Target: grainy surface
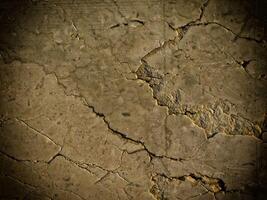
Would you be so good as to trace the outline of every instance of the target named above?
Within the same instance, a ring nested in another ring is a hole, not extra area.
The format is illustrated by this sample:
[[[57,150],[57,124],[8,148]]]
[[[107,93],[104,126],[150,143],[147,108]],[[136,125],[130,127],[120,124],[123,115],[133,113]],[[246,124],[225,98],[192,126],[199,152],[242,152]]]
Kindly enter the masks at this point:
[[[266,117],[267,107],[267,63],[266,36],[262,17],[254,13],[255,3],[241,0],[81,0],[14,1],[0,0],[0,116],[0,199],[47,200],[110,200],[154,200],[194,199],[199,200],[238,200],[265,199],[267,163],[267,121]]]

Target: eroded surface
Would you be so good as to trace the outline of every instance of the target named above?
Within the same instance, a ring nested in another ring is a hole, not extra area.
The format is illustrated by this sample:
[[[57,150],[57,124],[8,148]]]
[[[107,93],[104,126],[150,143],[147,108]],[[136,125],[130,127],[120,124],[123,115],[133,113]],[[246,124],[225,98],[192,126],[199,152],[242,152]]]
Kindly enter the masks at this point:
[[[0,199],[85,200],[131,199],[150,200],[157,199],[161,200],[174,199],[232,200],[263,199],[266,188],[267,148],[267,124],[266,113],[267,109],[266,74],[267,64],[266,37],[262,20],[251,11],[253,7],[252,2],[222,0],[165,0],[130,1],[120,0],[79,0],[69,1],[53,0],[49,1],[0,1],[1,12],[0,51],[1,55],[0,76]]]

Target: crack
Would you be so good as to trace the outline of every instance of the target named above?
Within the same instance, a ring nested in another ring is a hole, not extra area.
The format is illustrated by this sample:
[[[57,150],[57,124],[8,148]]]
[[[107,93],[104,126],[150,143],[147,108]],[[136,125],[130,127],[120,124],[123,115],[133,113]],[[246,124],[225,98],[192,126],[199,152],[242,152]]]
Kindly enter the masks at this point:
[[[205,11],[207,7],[210,2],[210,0],[207,0],[207,1],[203,3],[200,9],[201,11],[200,15],[198,19],[198,21],[201,21],[204,15]]]
[[[178,27],[178,29],[186,30],[187,31],[190,27],[196,25],[199,21],[200,23],[204,15],[204,13],[206,9],[206,8],[208,5],[210,1],[211,0],[205,0],[207,1],[203,3],[200,8],[200,14],[198,18],[190,22],[189,22],[186,24],[182,26]]]
[[[142,63],[135,73],[137,78],[136,80],[140,80],[148,84],[151,89],[153,98],[158,106],[162,106],[166,108],[169,116],[170,114],[178,115],[183,115],[188,117],[192,122],[195,125],[199,128],[204,130],[206,134],[208,140],[209,139],[215,136],[218,132],[217,128],[221,126],[220,122],[213,124],[209,121],[213,119],[218,120],[220,116],[216,116],[213,114],[217,111],[211,108],[215,105],[217,109],[216,103],[225,102],[221,99],[216,100],[215,104],[210,105],[206,108],[202,108],[196,107],[196,111],[188,109],[186,105],[177,103],[170,99],[165,99],[164,95],[162,96],[160,91],[163,83],[165,74],[161,73],[156,69],[152,67],[145,61],[141,61]],[[225,129],[226,133],[230,135],[236,135],[232,133],[238,130],[238,135],[257,135],[258,133],[257,125],[244,117],[223,112],[223,114],[230,118],[232,123],[234,123],[233,126],[228,126],[232,129]],[[201,123],[202,114],[209,114],[212,116],[210,119],[208,115],[207,122],[207,127]],[[246,61],[242,63],[236,60],[232,55],[228,55],[231,56],[234,62],[245,67],[253,60]],[[242,123],[246,126],[243,129],[238,129],[238,123]],[[242,130],[246,130],[246,134],[242,134]],[[225,53],[215,44],[218,49],[223,53]],[[210,113],[209,109],[212,109],[214,112]]]
[[[121,179],[127,183],[127,184],[132,185],[138,186],[138,185],[133,183],[124,177],[118,172],[116,172],[116,175]]]
[[[183,36],[182,32],[179,36],[179,33],[178,36],[174,37],[173,39],[169,39],[169,40],[162,42],[164,43],[160,45],[160,46],[153,49],[141,58],[141,63],[144,63],[142,64],[146,63],[146,59],[151,56],[156,54],[158,52],[163,49],[168,45],[171,44],[175,44],[177,37],[179,38],[179,42],[182,38]]]
[[[240,62],[241,61],[236,61],[244,70],[252,79],[260,80],[258,79],[253,77],[250,73],[247,68],[249,64],[253,61],[255,61],[255,59],[251,59],[249,60],[244,60]]]
[[[108,170],[104,175],[94,182],[94,184],[100,184],[98,183],[102,184],[100,183],[107,178],[110,174],[113,174],[117,176],[122,180],[128,184],[132,185],[133,183],[128,180],[124,177],[118,172],[114,170],[115,171],[112,171]]]
[[[207,139],[210,139],[214,137],[218,134],[219,134],[219,132],[215,132],[207,135]]]
[[[240,61],[237,59],[231,54],[226,52],[218,46],[216,42],[212,40],[211,40],[214,45],[216,46],[219,51],[227,56],[231,57],[231,58],[234,62],[242,67],[243,70],[244,68],[244,70],[250,77],[250,78],[255,79],[259,80],[258,79],[253,77],[249,72],[247,69],[247,66],[253,61],[257,61],[254,59]],[[212,38],[211,34],[210,37]]]
[[[104,176],[100,177],[97,181],[94,182],[94,184],[97,184],[104,180],[106,177],[110,175],[110,172],[107,172]]]
[[[17,162],[38,162],[36,163],[41,162],[42,163],[46,161],[36,160],[36,161],[25,159],[19,159],[11,155],[10,155],[7,153],[1,150],[0,149],[0,154],[1,154],[6,157]]]
[[[163,156],[157,155],[149,151],[145,145],[144,142],[132,139],[127,136],[127,134],[118,131],[111,127],[110,122],[107,121],[106,116],[102,113],[96,111],[94,106],[90,105],[86,101],[86,106],[90,108],[97,116],[103,119],[108,128],[112,133],[117,135],[136,144],[140,144],[145,148],[130,153],[134,153],[136,152],[145,150],[152,160],[153,157],[160,158],[167,158],[171,160],[180,161],[179,159]],[[23,121],[19,119],[15,119],[22,123],[29,128],[33,130],[52,141],[56,145],[60,146],[60,151],[55,155],[46,163],[50,164],[57,158],[55,157],[61,156],[78,166],[80,168],[84,169],[89,172],[92,173],[88,168],[89,167],[84,167],[84,165],[88,166],[88,164],[82,163],[77,162],[72,160],[61,153],[62,147],[54,142],[51,138],[40,132]],[[181,39],[189,27],[197,25],[196,22],[201,21],[204,14],[205,9],[209,1],[207,0],[201,7],[201,12],[199,18],[184,27],[179,27],[182,29],[182,33]],[[177,179],[183,182],[185,178],[191,178],[204,184],[207,182],[202,175],[198,176],[192,174],[189,175],[185,175],[181,177],[165,177],[171,180],[173,179]],[[164,42],[162,46],[156,48],[151,51],[141,59],[142,64],[146,63],[145,58],[155,54],[167,45],[175,42],[173,39],[168,41]],[[65,93],[66,88],[64,84],[61,83],[58,77],[55,72],[50,73],[46,73],[46,75],[53,74],[57,80],[57,84],[61,86],[66,96],[77,96],[73,95],[69,95]],[[115,173],[105,169],[104,170],[108,172],[97,181],[94,183],[98,183],[105,179],[110,173]],[[31,160],[20,160],[7,154],[0,152],[10,158],[19,162],[23,161],[27,161],[32,162]],[[223,181],[220,179],[217,180],[222,182],[217,184],[222,188],[221,191],[226,191],[225,185]],[[152,89],[153,93],[153,97],[156,101],[158,105],[167,107],[168,111],[170,108],[166,105],[161,105],[158,100],[154,95],[153,87]],[[242,61],[244,62],[239,64],[246,70],[246,68],[250,61]],[[122,17],[126,18],[121,12],[116,0],[113,1]],[[144,21],[132,21],[143,25],[144,25]],[[218,133],[214,133],[207,138],[211,138],[213,137]],[[115,28],[121,25],[117,24],[109,28]],[[85,199],[75,193],[68,191],[78,196],[82,199]],[[139,79],[144,81],[149,84],[151,84],[143,79]],[[126,27],[129,23],[123,23]],[[174,28],[169,25],[171,29],[175,30]],[[246,38],[240,36],[237,38]],[[222,26],[215,22],[214,23],[218,25]],[[207,25],[204,22],[203,25]],[[84,98],[81,96],[77,97]],[[151,78],[156,78],[155,76]],[[98,167],[102,169],[102,167]],[[228,28],[223,27],[226,29]],[[210,177],[207,178],[211,179]],[[207,22],[210,23],[212,22]]]
[[[237,64],[241,66],[251,79],[259,80],[260,81],[266,79],[264,74],[259,75],[261,76],[255,77],[251,74],[247,68],[250,63],[257,60],[253,59],[249,59],[251,60],[245,60],[241,61],[235,60]]]
[[[257,79],[258,81],[258,79],[253,77],[249,72],[247,69],[247,66],[253,61],[257,61],[254,59],[252,59],[240,61],[237,59],[231,54],[226,52],[218,46],[216,42],[212,40],[211,40],[214,45],[216,46],[219,51],[227,56],[229,56],[236,64],[240,65],[249,76],[249,77],[253,79]],[[210,37],[212,38],[211,34]]]
[[[126,21],[127,21],[127,19],[121,11],[119,6],[116,0],[112,0],[112,1],[115,6],[117,10],[117,11],[122,18]]]
[[[242,61],[244,62],[240,63],[242,67],[246,70],[247,67],[251,61],[254,61],[252,60],[248,60],[246,61]]]
[[[54,155],[47,161],[48,160],[36,160],[26,159],[22,159],[16,158],[16,157],[9,154],[1,150],[0,149],[0,154],[1,154],[6,157],[17,162],[23,162],[36,163],[40,163],[49,164],[60,154],[61,150],[61,148],[59,152],[58,152]]]
[[[163,173],[155,173],[157,174],[151,177],[151,178],[153,182],[157,182],[156,177],[163,177],[163,178],[168,180],[169,181],[182,181],[180,182],[188,181],[194,183],[198,183],[208,192],[210,192],[214,194],[220,192],[227,192],[226,185],[222,179],[218,178],[211,177],[197,173],[191,173],[186,175],[178,176],[179,177],[174,176],[170,177]]]
[[[22,64],[25,64],[30,63],[35,64],[39,66],[40,66],[40,67],[46,76],[50,75],[54,76],[54,79],[55,77],[57,83],[62,89],[65,95],[68,96],[79,97],[81,97],[73,94],[68,94],[66,93],[66,89],[67,89],[65,85],[60,82],[60,79],[62,79],[62,80],[67,78],[69,77],[59,78],[55,71],[50,72],[46,70],[46,66],[41,63],[33,61],[29,59],[24,59],[17,56],[14,56],[12,60],[7,63],[11,63],[13,61],[18,61]],[[0,56],[1,54],[1,46],[0,48]],[[73,72],[77,69],[74,70],[70,72]]]
[[[120,167],[120,166],[117,168],[112,170],[104,168],[103,167],[93,163],[85,163],[77,161],[74,160],[63,154],[59,154],[55,157],[61,157],[68,161],[72,163],[79,168],[86,171],[87,172],[92,175],[97,176],[97,175],[90,170],[88,169],[91,167],[95,167],[102,170],[106,172],[104,175],[94,182],[94,184],[98,184],[100,183],[107,177],[111,174],[117,175],[120,178],[124,181],[131,185],[133,184],[132,182],[128,180],[124,177],[117,171]]]
[[[44,162],[48,163],[52,162],[53,159],[62,151],[63,147],[57,143],[51,138],[45,134],[41,132],[35,128],[26,123],[24,120],[17,118],[14,119],[31,130],[38,134],[47,139],[55,145],[59,147],[59,150],[47,161]],[[27,161],[29,161],[28,159]]]
[[[208,5],[210,1],[211,0],[207,0],[201,5],[200,10],[200,12],[199,16],[195,19],[181,26],[177,27],[177,28],[172,25],[168,22],[166,20],[166,24],[167,23],[169,28],[174,31],[178,33],[177,34],[179,37],[181,41],[182,39],[191,26],[195,26],[199,23],[200,23],[202,19],[205,12],[206,8]]]
[[[89,169],[90,167],[94,167],[104,171],[107,173],[101,178],[100,179],[106,178],[105,177],[109,174],[115,174],[119,173],[117,171],[120,167],[120,166],[117,168],[112,170],[108,169],[105,168],[94,163],[88,163],[76,161],[61,153],[57,155],[56,158],[59,157],[61,157],[68,161],[72,163],[79,168],[87,172],[92,175],[97,176],[97,175],[90,170]]]
[[[145,22],[139,19],[130,19],[129,22],[139,23],[141,25],[145,25]]]
[[[17,118],[15,118],[15,120],[25,126],[29,129],[42,136],[43,137],[44,137],[54,144],[60,147],[62,146],[60,145],[51,139],[50,137],[43,133],[39,131],[35,128],[26,123],[24,120]]]
[[[111,29],[117,28],[121,26],[128,26],[132,24],[132,23],[136,23],[142,26],[146,25],[145,24],[145,22],[139,19],[131,19],[127,20],[127,22],[119,23],[113,25],[108,28]]]
[[[143,141],[136,140],[129,137],[124,133],[122,133],[112,128],[110,124],[107,120],[104,114],[95,110],[94,106],[88,104],[87,100],[81,95],[77,95],[69,94],[71,95],[66,94],[65,90],[67,89],[64,84],[60,83],[60,78],[57,76],[55,72],[47,72],[42,64],[36,63],[37,64],[41,67],[45,75],[53,75],[55,78],[59,86],[61,86],[63,91],[66,96],[72,96],[76,98],[79,98],[85,102],[85,106],[86,106],[92,110],[96,115],[97,116],[101,118],[107,126],[110,131],[114,134],[121,137],[122,138],[130,141],[136,144],[140,144],[145,149],[141,149],[135,152],[142,151],[144,151],[143,150],[147,152],[151,160],[154,158],[165,158],[170,160],[175,161],[181,162],[183,159],[171,157],[164,155],[158,155],[152,152],[148,149]],[[37,130],[29,125],[24,121],[20,119],[16,119],[19,121],[29,128],[42,135],[47,138],[55,144],[60,147],[60,149],[49,161],[45,162],[49,164],[58,156],[61,155],[62,147],[58,144],[56,143],[50,138],[46,135]],[[21,59],[17,58],[16,59],[22,63],[26,63],[28,62]],[[35,63],[35,62],[28,61],[31,63]],[[157,103],[157,99],[155,97],[155,99]],[[32,162],[29,160],[24,160],[27,161]]]
[[[82,162],[75,161],[65,155],[61,153],[60,153],[56,155],[53,160],[52,160],[47,164],[51,164],[57,157],[61,157],[68,161],[72,163],[76,166],[84,171],[85,171],[90,174],[96,176],[93,172],[88,169],[88,168],[92,166],[95,167],[96,167],[105,171],[109,171],[108,170],[101,167],[95,164],[82,163]]]
[[[118,23],[118,24],[113,25],[109,27],[109,29],[113,29],[119,27],[121,24]]]
[[[168,113],[168,115],[174,114],[177,115],[182,115],[186,116],[191,120],[193,124],[199,128],[204,130],[206,133],[206,130],[202,127],[197,124],[190,116],[190,114],[195,114],[194,112],[190,111],[185,108],[185,111],[183,112],[179,112],[172,108],[174,106],[168,105],[168,103],[163,102],[158,99],[155,93],[155,91],[161,84],[161,80],[163,79],[163,75],[157,72],[152,70],[152,66],[151,68],[146,61],[142,61],[143,64],[138,68],[136,72],[135,71],[138,80],[141,80],[147,83],[151,89],[152,91],[152,96],[158,106],[161,106],[166,108]],[[170,131],[165,127],[165,133],[169,133],[166,135],[169,136]],[[159,80],[159,84],[156,84],[152,82],[156,79],[157,80]],[[166,146],[167,145],[168,141],[166,141]]]
[[[257,43],[262,43],[266,41],[263,39],[259,40],[254,38],[242,36],[240,34],[242,33],[242,29],[245,27],[242,27],[241,31],[238,33],[236,33],[229,28],[224,25],[219,23],[220,22],[211,21],[205,22],[201,22],[204,15],[206,9],[210,1],[211,0],[207,0],[207,1],[203,3],[200,9],[201,10],[200,14],[198,18],[186,24],[175,29],[175,28],[169,25],[170,27],[171,28],[175,30],[182,30],[183,34],[184,35],[189,29],[190,28],[194,26],[199,26],[204,25],[204,26],[212,24],[217,25],[232,33],[232,34],[236,36],[234,37],[233,41],[235,41],[238,39],[243,39],[256,42]],[[248,17],[247,15],[246,19],[246,21]]]
[[[144,151],[146,150],[143,148],[142,149],[138,149],[133,151],[128,151],[126,148],[125,151],[123,148],[123,152],[124,151],[128,154],[131,155],[129,154],[133,154]]]
[[[184,37],[184,36],[188,31],[191,27],[201,26],[216,25],[221,27],[227,31],[231,32],[235,37],[233,38],[233,42],[234,42],[238,39],[242,39],[250,41],[253,41],[259,44],[261,44],[265,42],[265,40],[263,39],[259,40],[259,39],[249,37],[241,36],[240,33],[236,33],[226,26],[218,22],[212,21],[202,22],[202,18],[204,14],[206,8],[210,0],[206,1],[208,2],[202,4],[206,6],[202,6],[202,11],[199,17],[199,18],[196,19],[182,26],[180,26],[177,28],[173,27],[172,25],[167,22],[166,22],[171,29],[178,32]]]
[[[141,58],[141,64],[138,69],[134,72],[132,73],[135,73],[137,78],[134,80],[140,80],[145,82],[148,84],[152,91],[152,96],[156,102],[157,105],[166,107],[169,115],[172,114],[179,115],[177,114],[187,115],[195,125],[202,129],[204,129],[208,136],[207,139],[209,139],[215,136],[217,131],[213,132],[215,130],[211,130],[212,133],[207,133],[206,129],[199,125],[193,120],[191,116],[187,114],[187,108],[184,112],[183,109],[185,108],[179,108],[183,110],[177,110],[173,105],[172,107],[172,102],[165,102],[159,99],[157,95],[157,90],[159,90],[161,86],[163,77],[167,74],[162,74],[155,70],[147,63],[146,58],[156,54],[168,45],[171,44],[175,44],[178,38],[178,42],[181,41],[188,30],[188,27],[182,27],[182,30],[180,33],[180,37],[178,36],[173,39],[165,41],[162,45],[153,49]],[[254,61],[254,59],[242,61],[238,61],[234,56],[224,51],[214,42],[215,45],[218,49],[220,51],[224,54],[231,57],[232,58],[234,62],[241,66],[246,72],[249,76],[253,78],[247,69],[247,65],[252,61]],[[214,24],[228,30],[227,28],[220,24],[215,22],[199,23],[195,22],[186,26],[205,26]],[[247,128],[251,129],[251,125]],[[242,116],[241,119],[245,119]],[[249,123],[253,125],[255,124],[253,123]],[[234,33],[231,31],[232,34],[236,34]],[[240,118],[240,116],[237,117]],[[203,11],[204,13],[204,8]]]
[[[248,13],[244,20],[244,22],[241,27],[240,30],[236,35],[241,35],[245,28],[249,20],[250,16]],[[236,37],[232,40],[235,41],[239,38],[236,36],[234,36]]]
[[[143,149],[137,150],[139,151],[143,151],[143,150],[147,152],[151,161],[154,158],[164,158],[176,161],[180,161],[180,159],[175,158],[163,155],[158,155],[152,152],[148,149],[143,141],[136,140],[131,138],[127,136],[127,134],[120,132],[112,128],[110,124],[107,120],[104,114],[95,110],[94,106],[88,104],[88,103],[85,98],[83,98],[87,107],[91,109],[98,117],[102,118],[102,119],[105,123],[110,131],[114,134],[121,137],[122,138],[130,141],[136,144],[139,144],[143,146]]]
[[[126,147],[122,147],[122,148],[115,144],[110,144],[112,145],[121,151],[126,153],[130,155],[130,154],[134,154],[140,152],[145,151],[142,145],[133,143],[137,146],[140,146],[140,148],[133,150],[132,151],[127,149],[127,145]],[[126,145],[126,143],[130,142],[126,140],[128,139],[123,139],[127,142],[123,145]]]
[[[204,175],[199,174],[199,175],[192,174],[188,175],[195,180],[200,182],[203,187],[208,191],[213,193],[217,193],[222,191],[226,191],[226,186],[223,180],[218,178],[215,178]]]
[[[47,139],[55,145],[59,147],[59,149],[52,157],[47,160],[37,160],[23,159],[19,159],[7,153],[0,150],[0,153],[12,160],[19,162],[23,162],[38,163],[42,163],[49,164],[62,152],[63,148],[64,147],[60,145],[53,140],[48,136],[39,131],[28,124],[23,120],[18,118],[15,118],[15,120],[22,124],[31,130],[38,134]]]
[[[207,22],[203,22],[191,24],[190,27],[193,26],[202,26],[215,25],[219,26],[227,31],[231,32],[231,33],[236,37],[232,40],[235,41],[238,39],[242,39],[256,42],[257,43],[261,44],[265,42],[265,40],[260,40],[253,38],[249,37],[241,36],[233,31],[229,28],[224,25],[219,23],[220,22],[209,21]]]

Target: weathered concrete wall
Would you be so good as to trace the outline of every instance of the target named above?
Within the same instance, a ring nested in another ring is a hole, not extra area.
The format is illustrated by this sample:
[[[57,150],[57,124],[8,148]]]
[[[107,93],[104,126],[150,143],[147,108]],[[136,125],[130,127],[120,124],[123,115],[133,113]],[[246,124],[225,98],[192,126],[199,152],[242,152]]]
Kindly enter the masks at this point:
[[[266,34],[262,12],[258,17],[254,2],[239,0],[71,0],[10,1],[2,0],[0,4],[0,159],[0,199],[104,200],[122,200],[126,199],[147,200],[151,199],[170,200],[180,199],[229,200],[265,199],[267,164],[267,115],[267,67]]]

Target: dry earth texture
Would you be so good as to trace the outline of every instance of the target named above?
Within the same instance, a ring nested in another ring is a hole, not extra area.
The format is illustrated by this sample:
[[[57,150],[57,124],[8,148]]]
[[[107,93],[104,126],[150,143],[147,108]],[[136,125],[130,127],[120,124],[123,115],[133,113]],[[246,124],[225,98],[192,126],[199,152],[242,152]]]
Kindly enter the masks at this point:
[[[0,191],[0,200],[22,199],[27,200],[214,200],[244,200],[265,199],[267,166],[267,119],[266,115],[267,109],[267,59],[266,34],[264,30],[264,19],[256,1],[232,0],[49,0],[37,1],[0,0]]]

